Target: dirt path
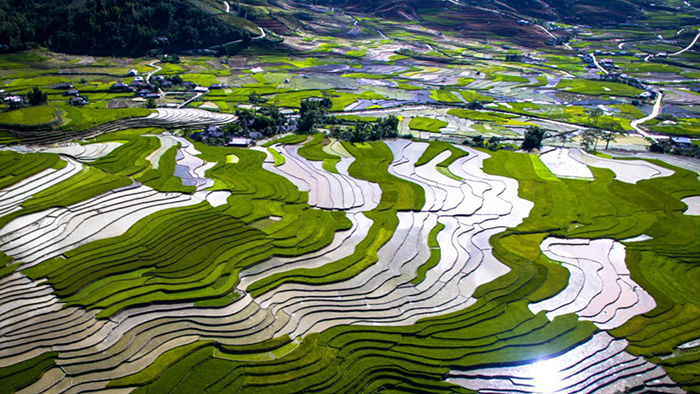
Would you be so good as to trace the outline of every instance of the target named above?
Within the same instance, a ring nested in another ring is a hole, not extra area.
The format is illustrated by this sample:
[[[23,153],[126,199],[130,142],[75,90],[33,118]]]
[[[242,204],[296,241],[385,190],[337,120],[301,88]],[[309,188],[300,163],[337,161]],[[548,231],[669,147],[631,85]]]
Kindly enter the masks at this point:
[[[660,138],[659,136],[653,135],[643,130],[639,125],[644,123],[655,118],[659,115],[661,111],[663,94],[659,92],[651,114],[643,118],[634,120],[630,122],[630,126],[636,131],[647,139],[651,139],[655,141]]]

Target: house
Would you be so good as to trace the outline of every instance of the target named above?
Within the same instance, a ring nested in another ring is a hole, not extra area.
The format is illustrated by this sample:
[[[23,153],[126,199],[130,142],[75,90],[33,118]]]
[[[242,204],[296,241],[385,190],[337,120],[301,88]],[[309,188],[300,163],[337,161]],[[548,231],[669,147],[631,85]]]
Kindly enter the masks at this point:
[[[61,82],[54,88],[64,90],[73,89],[73,85],[69,83],[65,82]]]
[[[137,77],[134,77],[133,81],[136,82],[144,82],[144,78],[140,76],[135,76]]]
[[[197,86],[194,82],[188,81],[183,81],[182,84],[182,86],[187,88],[190,89],[191,89]]]
[[[151,93],[152,93],[152,91],[148,89],[143,89],[139,91],[138,94],[142,96],[145,96]]]
[[[257,131],[254,131],[249,133],[249,137],[254,140],[258,140],[263,138],[263,134],[262,133]]]
[[[692,140],[686,137],[671,137],[671,141],[676,144],[682,146],[688,147],[692,145]]]
[[[127,74],[127,76],[136,76],[138,75],[138,71],[135,69],[130,69]]]
[[[75,106],[81,106],[88,105],[89,103],[85,98],[78,96],[74,96],[76,97],[71,97],[69,100],[69,104]]]
[[[142,81],[138,81],[134,80],[128,85],[137,88],[142,87],[140,86],[145,86],[145,83]]]
[[[115,91],[128,91],[132,89],[126,83],[119,81],[110,86],[110,90]]]
[[[172,81],[171,81],[166,80],[162,82],[161,85],[164,88],[171,88],[173,85]]]
[[[215,138],[219,138],[223,136],[225,134],[224,133],[219,126],[214,125],[210,125],[206,127],[204,131],[207,136]]]
[[[656,93],[651,91],[645,91],[643,92],[637,96],[640,99],[648,100],[652,100],[656,98]]]
[[[161,98],[159,97],[161,96],[157,93],[149,93],[144,96],[144,97],[148,99],[152,98],[157,99]]]
[[[24,103],[23,102],[23,100],[21,96],[20,96],[14,95],[16,96],[9,96],[4,98],[3,101],[7,104],[11,103],[18,104]]]
[[[227,145],[229,146],[240,147],[246,147],[250,146],[251,142],[250,138],[235,137],[230,140],[229,141]]]
[[[156,37],[156,39],[154,40],[156,44],[164,45],[168,45],[169,44],[169,40],[168,37],[159,36],[161,37]]]
[[[222,85],[219,83],[214,83],[210,85],[209,89],[222,89]]]
[[[63,96],[77,96],[79,95],[79,91],[75,89],[70,89],[63,93]]]
[[[615,68],[615,66],[613,60],[609,59],[604,59],[599,62],[601,66],[609,68]]]
[[[161,75],[156,75],[154,78],[155,81],[160,82],[164,81],[165,78]]]
[[[200,86],[196,86],[193,90],[198,93],[206,93],[210,90],[208,88]]]

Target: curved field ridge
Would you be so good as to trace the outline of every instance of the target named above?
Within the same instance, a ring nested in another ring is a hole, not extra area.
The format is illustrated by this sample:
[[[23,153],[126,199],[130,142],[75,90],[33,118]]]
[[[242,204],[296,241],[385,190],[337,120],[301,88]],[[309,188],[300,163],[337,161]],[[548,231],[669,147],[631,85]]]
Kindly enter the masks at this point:
[[[398,140],[387,142],[394,155],[394,160],[389,168],[390,173],[421,185],[426,190],[426,203],[421,213],[399,212],[399,226],[389,242],[379,250],[379,262],[347,281],[321,286],[286,284],[258,298],[262,307],[269,308],[277,315],[281,310],[292,317],[286,327],[275,335],[287,333],[293,336],[323,330],[339,324],[411,324],[420,318],[442,314],[470,305],[475,301],[471,296],[477,287],[508,272],[508,268],[493,257],[489,237],[521,222],[533,204],[517,197],[517,182],[511,179],[488,175],[481,170],[482,161],[489,155],[473,150],[468,150],[469,156],[456,160],[450,167],[468,181],[460,182],[441,174],[435,167],[447,157],[440,155],[426,165],[416,168],[415,164],[429,144]],[[417,268],[430,257],[428,235],[438,220],[447,227],[437,237],[443,256],[438,265],[428,271],[425,280],[417,286],[411,284]]]
[[[173,127],[173,125],[186,125],[190,127],[208,125],[220,125],[230,123],[237,119],[236,115],[212,112],[204,110],[190,108],[174,109],[159,108],[157,111],[143,118],[150,125],[168,127]]]
[[[353,251],[357,246],[366,236],[373,222],[360,212],[353,214],[347,216],[353,224],[351,229],[337,233],[332,243],[326,247],[316,252],[297,257],[274,257],[264,262],[242,270],[240,274],[241,279],[236,288],[245,291],[249,284],[253,283],[259,279],[281,272],[289,271],[300,267],[309,268],[313,268],[321,266],[327,263],[341,259],[353,253]]]
[[[156,136],[148,136],[154,138],[159,138],[160,142],[160,146],[154,151],[149,154],[146,158],[151,164],[152,169],[158,169],[160,165],[160,161],[162,156],[171,148],[177,145],[178,142],[176,138],[170,138],[170,136],[164,135],[160,135]]]
[[[485,394],[512,393],[621,393],[628,389],[633,392],[683,393],[666,374],[662,368],[649,362],[642,358],[634,356],[624,351],[628,343],[623,339],[615,339],[605,332],[599,332],[588,341],[558,356],[526,364],[505,367],[487,368],[461,371],[451,370],[448,376],[448,381]]]
[[[92,161],[108,155],[117,148],[121,146],[122,142],[107,142],[105,143],[96,143],[83,145],[77,144],[70,144],[54,148],[45,149],[41,152],[48,153],[53,153],[71,157],[80,161]]]
[[[612,170],[615,174],[615,178],[621,181],[634,184],[641,180],[650,179],[660,177],[665,177],[673,175],[675,171],[655,165],[643,160],[616,160],[597,157],[589,154],[579,149],[573,149],[569,151],[569,156],[579,162],[592,167],[606,168]]]
[[[14,273],[0,280],[0,330],[0,366],[9,365],[21,358],[22,360],[37,356],[45,352],[62,350],[82,342],[86,345],[95,342],[99,336],[93,335],[101,330],[114,326],[113,322],[94,319],[97,310],[86,312],[83,308],[67,307],[53,294],[50,286],[32,281],[20,273]]]
[[[33,266],[45,260],[92,241],[121,235],[137,222],[148,215],[166,209],[191,205],[207,200],[213,205],[220,204],[220,196],[206,198],[209,193],[198,193],[194,195],[175,193],[161,193],[141,184],[133,184],[66,207],[50,209],[20,217],[14,220],[0,230],[0,250],[16,259],[24,263],[21,269]]]
[[[418,169],[414,165],[428,145],[406,141],[390,141],[395,157],[389,170],[421,185],[429,196],[421,212],[399,212],[396,231],[378,251],[379,261],[350,279],[331,284],[317,285],[288,282],[255,299],[248,294],[222,308],[197,307],[186,302],[130,308],[109,318],[109,328],[90,336],[90,340],[73,343],[61,350],[57,363],[65,373],[50,372],[29,388],[35,392],[45,391],[49,387],[68,387],[77,392],[104,388],[108,381],[141,371],[166,352],[197,340],[214,340],[222,344],[252,344],[287,334],[292,338],[318,332],[341,325],[374,325],[403,326],[415,323],[420,319],[463,309],[476,301],[472,296],[477,287],[507,273],[509,269],[492,255],[489,238],[508,227],[517,226],[527,215],[534,204],[518,197],[518,183],[511,179],[486,174],[482,170],[483,161],[489,155],[472,149],[466,150],[469,155],[458,159],[450,165],[450,171],[466,180],[461,182],[443,175],[435,167],[446,158],[440,155]],[[333,242],[321,251],[300,257],[275,258],[241,272],[241,288],[261,277],[290,269],[316,267],[349,254],[365,236],[372,223],[362,212],[348,213],[353,225],[349,230],[337,233]],[[417,285],[411,284],[418,268],[430,258],[429,234],[439,221],[446,227],[436,237],[442,252],[440,261],[426,273],[425,279]],[[308,161],[295,155],[293,149],[284,152],[302,167],[310,165]],[[310,184],[316,181],[310,170],[300,179]],[[348,164],[338,164],[340,175],[346,173]],[[6,357],[24,357],[9,350]]]
[[[685,212],[686,215],[691,215],[696,216],[700,215],[700,196],[690,196],[692,197],[687,197],[680,200],[687,205],[688,205],[688,209]]]
[[[196,190],[201,190],[206,189],[214,185],[214,181],[205,176],[206,171],[214,167],[217,163],[210,163],[198,157],[201,153],[188,141],[182,137],[168,136],[158,136],[161,140],[161,146],[173,146],[179,143],[181,147],[178,152],[175,171],[175,175],[182,179],[183,185],[188,186],[196,186]]]
[[[272,154],[264,149],[256,149],[268,155],[263,165],[265,169],[283,176],[296,185],[300,190],[309,192],[309,205],[324,209],[331,209],[361,211],[369,211],[376,208],[380,201],[382,191],[378,184],[353,178],[348,173],[348,169],[355,159],[351,158],[341,158],[336,165],[337,173],[333,173],[324,169],[322,161],[310,161],[302,157],[298,153],[299,146],[287,145],[277,145],[272,148],[277,150],[285,159],[284,164],[275,166],[275,160]]]
[[[49,168],[25,179],[0,191],[0,216],[6,215],[21,208],[22,203],[38,193],[68,179],[82,171],[83,165],[69,158],[65,167],[58,169]]]
[[[632,280],[625,264],[625,248],[623,244],[610,239],[589,240],[585,239],[562,239],[551,237],[544,240],[540,246],[544,254],[552,260],[559,261],[570,271],[569,284],[562,292],[549,299],[528,306],[535,314],[543,310],[548,311],[547,317],[551,319],[569,313],[575,313],[583,320],[592,320],[599,328],[607,330],[621,326],[633,317],[651,311],[656,305],[654,299],[640,286]]]
[[[560,177],[574,178],[593,179],[594,177],[587,165],[579,161],[574,160],[570,155],[570,150],[565,148],[556,148],[544,152],[539,155],[540,160],[548,167],[553,174]]]

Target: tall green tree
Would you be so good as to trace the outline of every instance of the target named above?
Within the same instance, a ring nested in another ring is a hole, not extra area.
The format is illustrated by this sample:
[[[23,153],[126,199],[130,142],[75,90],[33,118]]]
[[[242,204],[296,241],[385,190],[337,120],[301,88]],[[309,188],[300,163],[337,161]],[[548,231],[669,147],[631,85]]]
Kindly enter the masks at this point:
[[[523,142],[521,145],[521,149],[529,152],[535,149],[541,149],[543,141],[548,135],[545,129],[538,126],[530,126],[527,130],[525,134]]]
[[[35,86],[32,90],[27,93],[27,97],[29,102],[29,104],[33,106],[42,104],[47,103],[48,99],[46,94],[37,87]]]

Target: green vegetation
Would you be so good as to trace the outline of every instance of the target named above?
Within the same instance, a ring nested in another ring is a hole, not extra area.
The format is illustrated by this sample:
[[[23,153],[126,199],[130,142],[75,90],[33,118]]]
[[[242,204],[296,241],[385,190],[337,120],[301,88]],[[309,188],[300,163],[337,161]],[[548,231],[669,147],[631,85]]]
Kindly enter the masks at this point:
[[[59,112],[53,107],[48,105],[41,105],[37,106],[28,107],[0,112],[0,124],[10,126],[31,126],[44,125],[48,124],[56,119]]]
[[[80,108],[64,104],[55,104],[59,109],[64,112],[63,117],[64,122],[61,126],[61,128],[78,131],[86,130],[98,125],[126,118],[143,117],[148,116],[152,111],[145,108],[104,109],[96,108]]]
[[[17,138],[9,132],[0,130],[0,144],[9,144],[16,143],[20,141],[21,140]]]
[[[448,126],[448,122],[436,119],[423,117],[415,117],[410,120],[409,126],[411,129],[439,133],[441,128]]]
[[[428,271],[439,263],[441,255],[440,249],[437,240],[437,236],[445,227],[445,225],[441,223],[437,223],[435,227],[431,231],[429,235],[428,240],[431,252],[430,258],[417,269],[416,276],[411,283],[418,286],[425,278]]]
[[[208,172],[231,191],[230,204],[213,208],[204,203],[189,207],[162,211],[138,222],[123,235],[87,244],[64,254],[65,258],[50,259],[25,271],[32,278],[46,277],[60,297],[70,305],[78,305],[88,309],[101,308],[98,318],[106,318],[128,307],[181,300],[211,300],[221,298],[231,299],[230,294],[241,269],[276,255],[294,256],[314,251],[330,243],[336,231],[347,229],[351,224],[342,212],[329,212],[312,209],[305,203],[305,195],[299,192],[285,179],[261,169],[264,156],[261,152],[199,145],[198,149],[204,154],[215,158],[218,164]],[[283,219],[262,231],[245,224],[268,217],[273,214]],[[225,156],[233,151],[240,159],[238,164],[226,164]]]
[[[356,159],[349,168],[350,175],[354,178],[378,183],[382,190],[382,198],[377,208],[364,214],[374,222],[367,235],[357,246],[352,254],[340,260],[312,269],[297,269],[268,276],[250,285],[247,290],[254,296],[260,295],[289,281],[300,283],[320,284],[341,281],[355,276],[377,261],[377,251],[390,239],[398,224],[397,211],[418,210],[425,204],[425,197],[422,188],[416,184],[397,178],[389,174],[388,167],[393,158],[390,149],[382,142],[375,142],[360,144],[352,144],[344,142],[343,145]]]
[[[21,209],[10,213],[0,217],[0,227],[4,226],[17,217],[55,207],[65,207],[83,201],[114,189],[126,186],[133,182],[127,178],[121,177],[105,173],[94,167],[89,167],[85,166],[78,174],[39,192],[33,195],[21,203]]]
[[[54,167],[61,160],[58,155],[46,154],[40,153],[22,154],[11,151],[0,151],[0,189],[4,189],[8,186],[18,182],[42,171]]]
[[[150,168],[144,172],[136,180],[156,190],[163,192],[171,192],[192,193],[196,190],[195,186],[184,186],[181,178],[174,176],[176,165],[176,159],[179,146],[175,146],[168,149],[161,157],[159,162],[158,169]]]
[[[416,162],[417,167],[426,164],[432,160],[438,155],[446,150],[452,152],[448,158],[437,164],[438,171],[451,178],[462,182],[462,178],[458,177],[450,172],[448,168],[455,160],[468,155],[464,150],[459,149],[448,143],[441,141],[431,141],[429,146],[422,155]]]
[[[557,89],[573,93],[577,93],[589,95],[602,95],[619,96],[636,97],[644,91],[631,86],[619,83],[601,81],[578,79],[561,79],[556,87]]]
[[[9,366],[0,368],[0,386],[3,392],[11,393],[19,390],[35,382],[40,379],[44,372],[55,366],[55,360],[59,354],[55,352],[47,352],[25,361]]]
[[[285,162],[285,158],[276,150],[271,147],[266,148],[272,155],[274,159],[274,165],[275,167],[283,165]]]
[[[280,138],[274,139],[262,144],[263,147],[269,147],[276,144],[289,145],[293,145],[298,144],[307,140],[309,136],[303,135],[298,135],[288,135]]]
[[[323,150],[323,146],[328,143],[325,135],[321,134],[315,134],[311,140],[304,144],[305,145],[298,150],[299,155],[311,161],[323,161],[323,168],[332,173],[338,173],[336,166],[337,162],[340,161],[340,157],[328,153]]]
[[[346,34],[351,20],[337,0],[314,2],[313,8],[284,8],[269,0],[245,0],[225,3],[213,0],[160,0],[137,5],[134,0],[89,0],[67,4],[30,2],[0,4],[0,30],[13,50],[31,42],[76,52],[105,48],[121,52],[143,52],[161,35],[171,42],[154,56],[161,61],[158,74],[202,84],[225,83],[228,87],[212,90],[189,106],[214,103],[218,110],[239,117],[222,128],[222,138],[202,137],[200,125],[173,131],[190,137],[202,158],[214,165],[204,174],[215,182],[210,189],[232,193],[216,208],[196,194],[189,206],[163,210],[144,218],[119,236],[83,244],[22,271],[32,280],[44,280],[64,305],[98,312],[97,319],[119,325],[122,311],[179,304],[198,308],[223,309],[243,297],[259,297],[285,284],[330,285],[356,277],[378,262],[378,251],[396,234],[400,212],[423,210],[426,201],[421,186],[390,175],[391,150],[379,140],[397,135],[400,127],[436,133],[448,125],[443,114],[471,120],[459,135],[479,133],[463,142],[476,147],[517,147],[523,129],[549,120],[608,130],[630,130],[629,120],[644,117],[650,101],[634,97],[643,91],[624,83],[581,78],[590,74],[576,52],[565,50],[559,41],[531,43],[528,34],[501,35],[505,21],[486,24],[446,3],[401,2],[390,11],[419,16],[410,22],[380,16],[387,1],[352,5],[360,35]],[[539,246],[546,237],[625,240],[645,233],[651,240],[625,243],[630,276],[653,296],[657,307],[610,332],[630,342],[627,351],[658,364],[689,392],[700,392],[700,350],[677,346],[697,339],[700,328],[700,238],[700,218],[688,215],[682,197],[700,195],[697,174],[656,162],[675,171],[674,175],[630,184],[617,180],[610,169],[592,168],[593,180],[557,178],[537,156],[498,150],[483,162],[484,172],[517,180],[519,196],[535,203],[527,219],[495,234],[488,240],[495,258],[508,267],[508,273],[480,286],[461,310],[398,326],[348,324],[295,338],[270,336],[288,316],[268,314],[247,331],[225,331],[230,340],[214,341],[220,320],[171,319],[181,328],[159,336],[161,319],[141,324],[149,334],[132,338],[130,330],[110,352],[132,358],[120,347],[147,341],[131,365],[142,365],[151,346],[176,337],[185,344],[159,354],[146,368],[111,381],[108,388],[144,393],[278,393],[399,392],[469,393],[446,380],[450,370],[516,365],[562,353],[590,339],[599,329],[572,313],[549,320],[544,313],[532,314],[527,304],[554,297],[568,285],[569,270],[544,256]],[[133,94],[107,91],[133,67],[140,75],[153,70],[151,56],[135,59],[57,54],[38,48],[29,52],[0,54],[1,81],[7,95],[31,93],[32,107],[0,109],[0,124],[17,135],[53,127],[49,133],[78,136],[112,130],[103,123],[151,114]],[[290,126],[276,106],[301,109],[299,133],[264,143],[278,167],[286,161],[273,145],[299,144],[297,154],[335,174],[343,149],[355,158],[349,169],[351,177],[379,184],[382,192],[379,207],[364,213],[372,222],[365,238],[341,260],[256,277],[244,293],[237,288],[241,271],[276,257],[301,257],[331,244],[338,232],[350,229],[348,212],[310,208],[307,195],[285,178],[262,168],[267,152],[224,147],[228,137],[260,132],[263,139],[274,138]],[[122,143],[104,158],[84,162],[80,173],[21,202],[18,210],[0,217],[0,228],[15,218],[52,207],[65,207],[137,181],[164,193],[195,193],[175,173],[179,145],[163,151],[156,168],[148,158],[160,148],[159,129],[132,129],[100,135],[93,141]],[[688,43],[697,27],[690,12],[670,12],[617,0],[602,5],[585,0],[566,6],[543,0],[553,18],[589,14],[593,37],[575,36],[570,44],[581,51],[620,51],[657,53],[679,49],[653,38],[658,34]],[[700,58],[691,50],[682,55],[643,61],[628,54],[612,54],[620,72],[643,74],[644,82],[667,88],[670,95],[691,97],[690,85],[668,81],[700,76],[692,68]],[[57,155],[0,151],[0,191],[45,170],[59,170],[73,165]],[[39,380],[44,372],[86,350],[57,354],[31,350],[30,359],[0,369],[0,392],[13,392]],[[426,286],[428,274],[446,256],[436,241],[450,220],[440,217],[426,239],[429,247],[401,287]],[[446,142],[463,138],[451,133],[431,142],[415,166],[424,166],[442,154],[436,170],[458,182],[448,167],[468,153]],[[678,106],[679,118],[665,114],[643,125],[656,133],[699,136],[700,124],[691,114],[693,106]],[[57,83],[70,82],[91,101],[84,107],[69,106]],[[192,95],[179,85],[168,95],[149,104],[177,106]],[[220,49],[221,58],[202,51],[193,55],[179,51],[185,47],[201,49],[241,37],[245,41]],[[595,26],[599,21],[641,17],[644,8],[647,16],[633,28]],[[21,262],[0,251],[0,279],[13,274]],[[532,126],[525,134],[524,150],[540,147],[545,132]],[[260,31],[247,18],[265,28],[266,40],[246,40]],[[10,132],[0,131],[0,144],[19,142]],[[356,114],[343,111],[358,100],[368,100]],[[542,19],[526,6],[517,9],[525,18]],[[235,106],[241,102],[257,105],[253,112]],[[532,30],[508,20],[515,32]],[[401,125],[402,118],[387,116],[402,113],[413,118]],[[72,364],[68,363],[66,382],[73,382]],[[83,363],[80,374],[98,376]],[[121,371],[114,365],[102,365],[106,371]],[[481,133],[499,134],[486,142]],[[282,34],[289,45],[277,45]]]
[[[245,27],[252,30],[253,26],[245,20],[228,15],[224,18],[215,17],[191,2],[179,0],[160,0],[150,3],[135,1],[102,0],[104,1],[89,1],[76,6],[57,1],[32,1],[20,4],[5,2],[1,3],[3,32],[9,46],[15,49],[21,49],[32,43],[48,46],[52,49],[66,51],[105,50],[124,53],[136,53],[155,46],[154,39],[158,36],[168,37],[170,44],[182,48],[201,48],[238,39],[251,34],[245,31]],[[131,12],[119,13],[115,20],[114,13],[123,8]]]
[[[459,103],[463,102],[454,94],[458,92],[448,90],[431,90],[430,94],[430,98],[434,100],[439,102],[454,103]]]
[[[514,118],[518,118],[518,116],[504,113],[459,109],[448,109],[448,114],[475,121],[491,122],[496,124],[517,125],[521,125],[522,122],[513,121]]]

